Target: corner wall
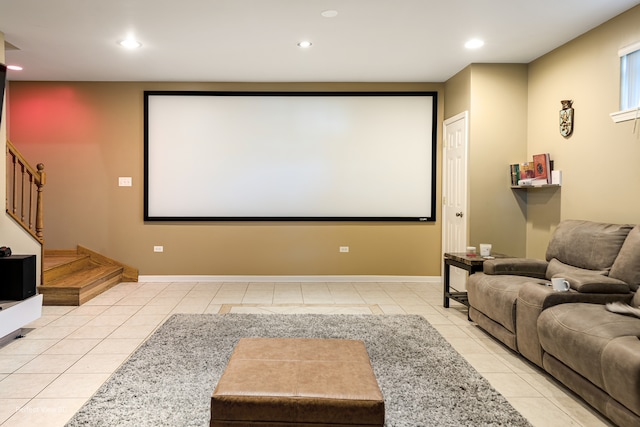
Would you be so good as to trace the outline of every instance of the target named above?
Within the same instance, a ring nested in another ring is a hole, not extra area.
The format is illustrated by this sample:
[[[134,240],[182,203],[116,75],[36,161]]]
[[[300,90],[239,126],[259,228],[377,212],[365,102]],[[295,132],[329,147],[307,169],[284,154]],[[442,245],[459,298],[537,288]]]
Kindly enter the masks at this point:
[[[495,251],[515,256],[524,256],[524,246],[526,239],[523,227],[527,218],[526,209],[528,193],[511,189],[509,164],[526,161],[527,97],[527,66],[523,64],[472,64],[471,69],[471,143],[469,168],[470,178],[470,217],[474,219],[470,225],[470,242],[478,246],[481,242],[492,243]]]
[[[526,64],[472,64],[447,81],[445,88],[445,119],[466,110],[469,110],[469,153],[468,174],[469,202],[468,206],[469,230],[468,243],[476,247],[481,243],[492,243],[495,252],[524,257],[526,248],[526,215],[527,192],[510,190],[509,164],[526,161],[527,69]]]
[[[628,11],[577,38],[527,65],[508,64],[472,64],[445,83],[445,119],[470,108],[470,157],[469,161],[470,197],[470,244],[476,245],[482,241],[492,242],[496,251],[518,256],[544,259],[549,240],[557,224],[566,218],[619,223],[640,223],[640,167],[640,122],[635,135],[632,121],[615,124],[608,114],[618,110],[619,96],[619,66],[618,49],[640,41],[640,5]],[[511,190],[506,183],[508,164],[530,160],[537,153],[549,153],[556,169],[563,172],[563,187],[553,189]],[[575,112],[574,133],[566,139],[559,134],[559,112],[562,99],[573,99]]]

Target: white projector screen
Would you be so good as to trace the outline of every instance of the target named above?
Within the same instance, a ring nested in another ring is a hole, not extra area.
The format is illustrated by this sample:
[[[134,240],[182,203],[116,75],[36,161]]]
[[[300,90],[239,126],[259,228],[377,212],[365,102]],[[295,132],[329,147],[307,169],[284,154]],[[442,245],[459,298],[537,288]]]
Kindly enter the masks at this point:
[[[223,92],[145,91],[144,96],[145,189],[144,214],[146,221],[261,220],[347,220],[435,221],[436,143],[437,92]]]

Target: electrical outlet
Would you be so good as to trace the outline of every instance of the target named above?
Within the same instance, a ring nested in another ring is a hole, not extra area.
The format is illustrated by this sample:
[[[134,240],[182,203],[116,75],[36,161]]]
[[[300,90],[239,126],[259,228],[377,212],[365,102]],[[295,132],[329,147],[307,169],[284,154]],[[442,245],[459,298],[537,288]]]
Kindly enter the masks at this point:
[[[119,177],[118,181],[120,187],[128,187],[132,186],[132,177]]]
[[[153,250],[155,251],[153,252],[163,252],[164,249],[163,246],[154,246]]]
[[[339,248],[339,252],[344,253],[348,253],[349,251],[349,246],[340,246]]]

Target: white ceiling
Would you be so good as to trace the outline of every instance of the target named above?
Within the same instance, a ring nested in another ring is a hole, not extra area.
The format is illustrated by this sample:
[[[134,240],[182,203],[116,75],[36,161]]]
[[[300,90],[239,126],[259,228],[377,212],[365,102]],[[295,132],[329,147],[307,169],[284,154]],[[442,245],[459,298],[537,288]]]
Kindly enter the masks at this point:
[[[18,48],[6,50],[6,63],[23,65],[24,71],[9,73],[9,80],[119,81],[355,82],[443,82],[471,63],[527,63],[638,4],[638,0],[179,0],[0,0],[0,28],[6,42]],[[115,43],[132,34],[143,43],[143,47],[132,51],[123,49]],[[472,37],[483,38],[487,44],[481,49],[469,51],[462,45]],[[309,39],[314,45],[305,51],[296,45],[301,39]],[[335,18],[324,18],[320,13],[332,9],[339,13]]]

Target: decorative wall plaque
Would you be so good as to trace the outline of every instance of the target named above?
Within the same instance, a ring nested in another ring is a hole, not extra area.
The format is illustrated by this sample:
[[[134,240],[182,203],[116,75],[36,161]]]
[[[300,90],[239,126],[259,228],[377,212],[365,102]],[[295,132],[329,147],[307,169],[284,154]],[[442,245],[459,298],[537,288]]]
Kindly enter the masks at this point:
[[[572,107],[572,100],[561,100],[562,108],[560,111],[560,134],[565,137],[571,135],[573,128],[573,120],[574,110]]]

